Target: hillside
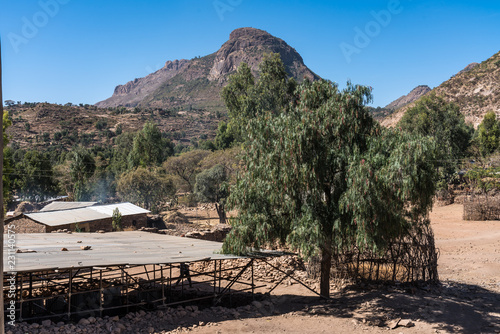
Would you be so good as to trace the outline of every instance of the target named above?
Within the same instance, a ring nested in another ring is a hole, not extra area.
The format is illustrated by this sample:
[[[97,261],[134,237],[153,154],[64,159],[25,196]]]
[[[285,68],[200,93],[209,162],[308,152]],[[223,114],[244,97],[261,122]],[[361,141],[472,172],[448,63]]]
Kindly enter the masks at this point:
[[[115,107],[120,106],[133,107],[137,106],[141,107],[170,108],[177,107],[183,109],[201,109],[209,111],[224,111],[224,107],[220,97],[220,91],[226,83],[229,76],[236,71],[241,62],[246,62],[256,75],[258,67],[266,53],[279,53],[284,63],[288,73],[299,81],[306,77],[311,80],[319,79],[319,77],[306,67],[301,56],[290,46],[284,41],[262,30],[251,28],[242,28],[233,30],[228,41],[216,52],[204,57],[187,60],[168,61],[164,68],[143,78],[137,79],[116,87],[113,96],[96,104],[99,107]]]
[[[12,120],[12,124],[7,131],[11,145],[18,148],[31,149],[69,149],[74,146],[81,145],[88,147],[99,145],[112,144],[112,139],[121,132],[140,130],[146,121],[150,120],[157,124],[162,131],[177,143],[189,144],[190,140],[209,139],[214,137],[218,121],[215,115],[209,112],[194,109],[187,111],[160,109],[97,108],[91,105],[74,106],[43,103],[26,103],[28,104],[14,105],[6,108]]]
[[[415,88],[407,95],[405,95],[392,102],[386,106],[382,108],[378,107],[379,108],[373,108],[370,110],[372,115],[376,120],[380,121],[387,117],[393,113],[397,110],[417,100],[431,90],[427,85],[420,85]]]
[[[488,111],[493,110],[500,116],[500,51],[487,60],[479,64],[471,64],[451,78],[424,95],[433,93],[444,97],[447,101],[456,103],[460,108],[461,112],[465,115],[465,120],[476,127],[482,120],[484,116]],[[407,110],[417,102],[413,102],[385,118],[381,123],[383,126],[395,126]]]

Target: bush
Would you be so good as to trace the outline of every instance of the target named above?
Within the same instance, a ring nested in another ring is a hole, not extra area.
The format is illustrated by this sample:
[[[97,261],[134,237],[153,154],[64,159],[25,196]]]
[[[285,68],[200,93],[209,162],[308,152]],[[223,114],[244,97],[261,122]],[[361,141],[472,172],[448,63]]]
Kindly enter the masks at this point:
[[[183,205],[189,207],[195,207],[198,205],[197,196],[194,194],[186,194],[186,195],[179,197],[177,201],[178,203],[178,205]]]

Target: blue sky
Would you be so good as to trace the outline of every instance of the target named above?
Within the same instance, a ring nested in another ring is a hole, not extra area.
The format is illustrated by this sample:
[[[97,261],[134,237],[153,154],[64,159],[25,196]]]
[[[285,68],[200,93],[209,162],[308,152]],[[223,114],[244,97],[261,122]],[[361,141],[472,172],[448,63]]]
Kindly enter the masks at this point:
[[[374,106],[384,106],[422,83],[435,87],[472,62],[482,62],[500,50],[500,1],[387,0],[383,1],[325,1],[197,0],[170,1],[166,0],[133,1],[129,0],[0,0],[0,33],[2,39],[4,98],[17,101],[65,103],[95,103],[112,95],[115,86],[148,74],[162,67],[165,61],[206,55],[218,50],[234,29],[248,26],[262,29],[284,40],[302,55],[307,66],[319,75],[345,86],[345,81],[373,86]]]

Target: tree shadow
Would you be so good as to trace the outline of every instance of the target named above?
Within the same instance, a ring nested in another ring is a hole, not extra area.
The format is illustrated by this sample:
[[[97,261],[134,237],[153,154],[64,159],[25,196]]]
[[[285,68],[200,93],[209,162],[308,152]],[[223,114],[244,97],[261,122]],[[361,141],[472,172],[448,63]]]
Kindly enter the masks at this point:
[[[307,315],[315,314],[321,316],[331,316],[356,319],[368,325],[386,327],[396,320],[401,319],[408,319],[414,322],[425,322],[431,325],[436,329],[451,332],[474,333],[500,333],[500,293],[474,285],[447,282],[418,288],[409,286],[403,287],[386,286],[373,288],[348,287],[337,295],[333,295],[331,300],[324,302],[319,301],[313,297],[309,300],[304,299],[306,306],[300,311]]]
[[[288,294],[282,295],[267,295],[259,294],[255,296],[258,303],[252,303],[252,298],[247,294],[233,295],[232,308],[228,309],[220,306],[200,305],[201,309],[199,314],[188,314],[180,319],[176,324],[161,324],[159,330],[171,330],[180,326],[187,327],[209,322],[214,323],[228,320],[260,318],[291,313],[307,316],[350,318],[369,326],[387,327],[395,320],[408,319],[415,323],[429,323],[434,329],[450,332],[473,333],[500,333],[500,293],[474,285],[447,282],[434,285],[423,286],[418,288],[409,286],[405,287],[386,286],[368,287],[362,288],[354,286],[346,288],[341,293],[333,294],[331,300],[322,300],[315,296],[301,296]],[[227,300],[222,306],[230,306]]]

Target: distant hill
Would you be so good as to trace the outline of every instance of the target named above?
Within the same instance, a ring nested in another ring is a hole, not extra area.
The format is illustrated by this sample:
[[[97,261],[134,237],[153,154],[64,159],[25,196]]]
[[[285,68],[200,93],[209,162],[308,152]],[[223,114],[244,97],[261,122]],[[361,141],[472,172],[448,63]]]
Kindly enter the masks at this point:
[[[163,68],[143,78],[137,79],[116,87],[111,97],[95,104],[99,107],[115,107],[119,106],[132,107],[155,107],[168,108],[179,107],[183,109],[195,108],[211,111],[223,111],[224,107],[220,97],[220,91],[227,82],[229,76],[236,71],[241,62],[246,62],[256,75],[258,67],[266,53],[279,53],[289,74],[301,82],[305,77],[313,81],[320,78],[307,67],[298,52],[282,40],[262,30],[251,28],[241,28],[233,31],[228,41],[216,52],[204,57],[187,60],[168,61]]]
[[[407,95],[405,95],[392,102],[386,106],[382,108],[372,108],[371,111],[373,117],[377,120],[382,120],[390,115],[399,109],[417,100],[421,97],[432,90],[428,85],[420,85],[415,88]]]
[[[485,114],[489,111],[493,111],[500,115],[500,51],[490,58],[479,64],[475,63],[470,64],[454,76],[429,92],[424,95],[433,93],[444,97],[447,101],[456,103],[465,117],[466,122],[473,124],[476,127],[482,120]],[[382,125],[387,126],[394,126],[399,121],[406,111],[416,103],[416,101],[401,108],[381,121]]]

